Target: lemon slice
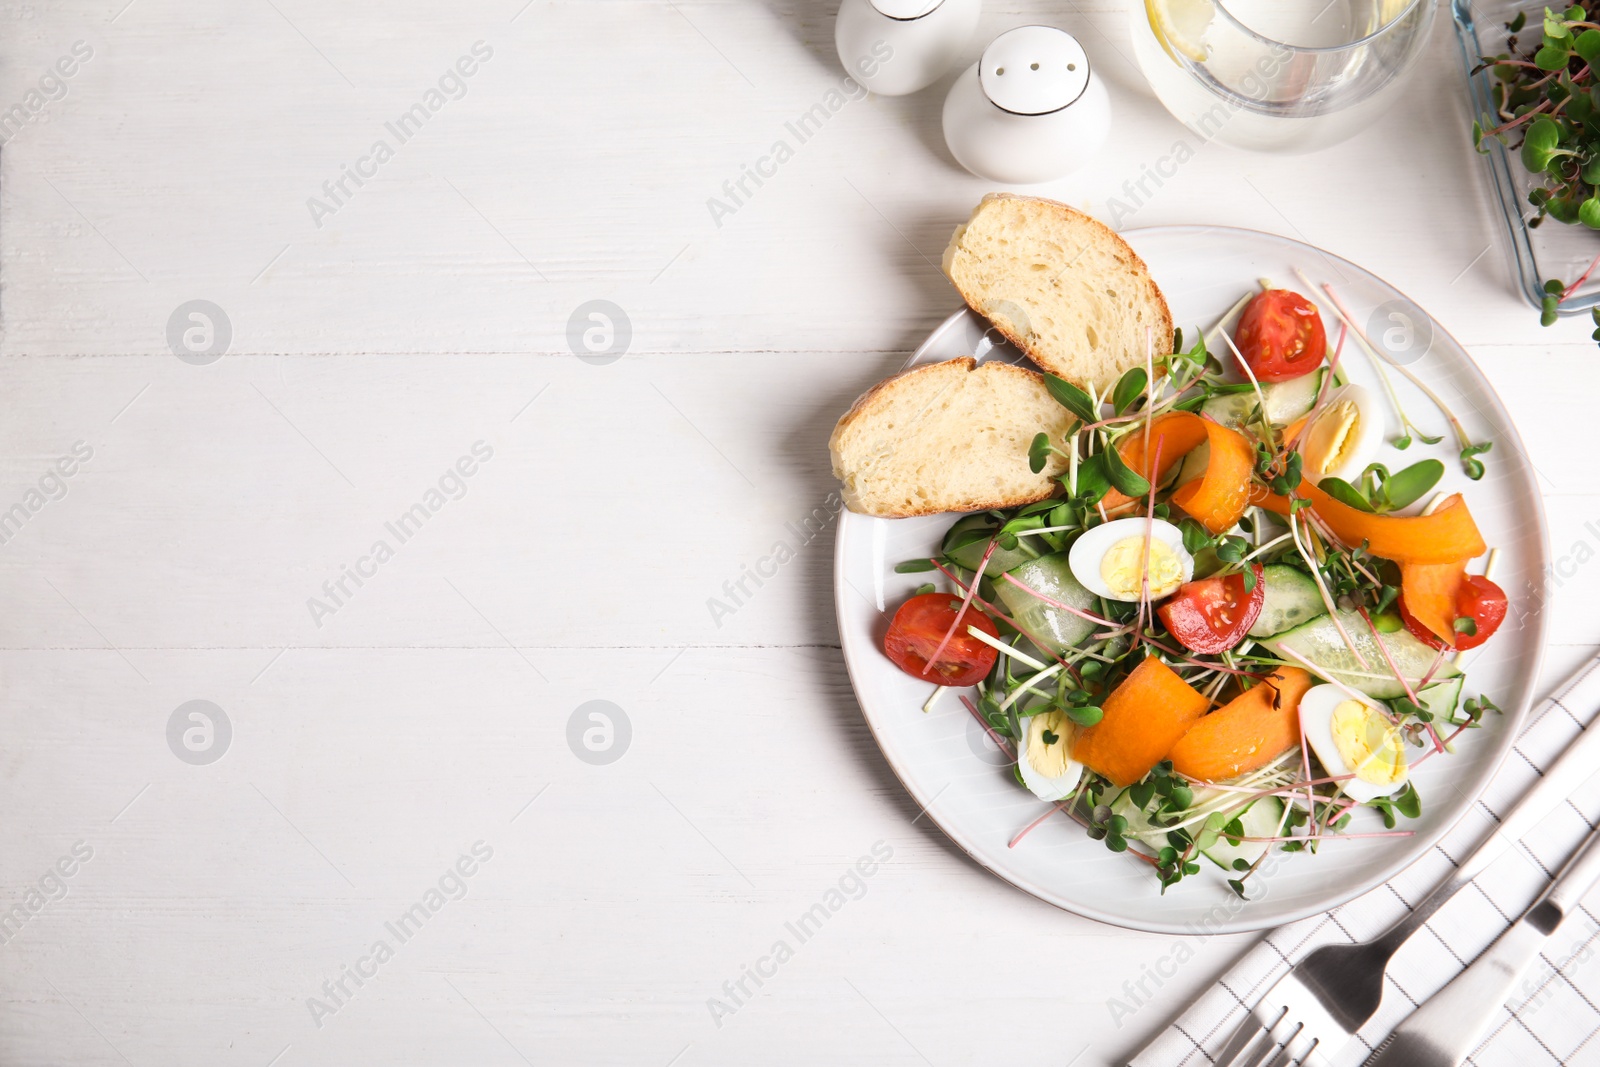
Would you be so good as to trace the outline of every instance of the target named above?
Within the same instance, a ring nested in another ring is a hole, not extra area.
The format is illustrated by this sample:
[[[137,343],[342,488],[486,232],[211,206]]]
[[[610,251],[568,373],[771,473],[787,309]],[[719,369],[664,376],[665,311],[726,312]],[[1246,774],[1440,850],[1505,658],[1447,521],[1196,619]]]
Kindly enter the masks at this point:
[[[1146,13],[1153,33],[1174,63],[1180,63],[1179,53],[1196,62],[1206,61],[1208,54],[1202,39],[1215,14],[1212,0],[1145,0]]]

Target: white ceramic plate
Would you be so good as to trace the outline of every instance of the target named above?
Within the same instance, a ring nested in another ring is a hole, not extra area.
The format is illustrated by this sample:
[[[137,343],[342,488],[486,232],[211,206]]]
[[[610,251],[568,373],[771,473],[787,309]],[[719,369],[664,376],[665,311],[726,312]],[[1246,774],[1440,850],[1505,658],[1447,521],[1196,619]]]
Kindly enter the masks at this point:
[[[835,596],[845,659],[865,717],[892,768],[931,819],[979,863],[1022,890],[1071,912],[1117,925],[1156,932],[1240,931],[1272,927],[1332,908],[1384,883],[1426,852],[1470,807],[1506,757],[1527,713],[1543,645],[1542,586],[1546,560],[1545,521],[1533,469],[1496,393],[1461,346],[1393,287],[1357,266],[1299,242],[1242,229],[1184,226],[1136,230],[1123,235],[1149,265],[1187,338],[1210,326],[1261,278],[1302,291],[1295,267],[1317,284],[1330,283],[1370,337],[1401,325],[1387,311],[1409,311],[1423,334],[1411,369],[1456,409],[1473,439],[1493,441],[1484,480],[1467,481],[1449,435],[1438,447],[1415,445],[1403,454],[1386,446],[1383,462],[1403,464],[1430,455],[1444,460],[1448,472],[1440,489],[1464,491],[1487,542],[1500,550],[1493,576],[1511,595],[1512,615],[1493,640],[1467,656],[1468,692],[1485,692],[1507,711],[1458,741],[1458,752],[1429,759],[1413,777],[1424,801],[1423,817],[1407,825],[1415,836],[1326,842],[1319,854],[1282,855],[1270,875],[1259,879],[1250,902],[1239,902],[1211,864],[1163,895],[1147,865],[1109,851],[1064,816],[1053,817],[1012,849],[1006,843],[1048,807],[1015,784],[1006,759],[950,692],[926,715],[919,710],[932,688],[895,668],[880,652],[887,616],[928,574],[894,574],[896,562],[932,555],[954,516],[885,521],[845,512],[837,538]],[[1009,346],[994,347],[983,320],[963,310],[937,328],[913,357],[913,364],[967,356],[1020,359]],[[1445,420],[1413,385],[1389,371],[1408,413],[1429,433],[1445,433]],[[1373,364],[1351,338],[1341,360],[1348,376],[1382,396]],[[1337,337],[1338,321],[1325,311],[1330,341]],[[1398,436],[1398,420],[1391,414],[1390,438]],[[1376,813],[1360,812],[1378,828]]]

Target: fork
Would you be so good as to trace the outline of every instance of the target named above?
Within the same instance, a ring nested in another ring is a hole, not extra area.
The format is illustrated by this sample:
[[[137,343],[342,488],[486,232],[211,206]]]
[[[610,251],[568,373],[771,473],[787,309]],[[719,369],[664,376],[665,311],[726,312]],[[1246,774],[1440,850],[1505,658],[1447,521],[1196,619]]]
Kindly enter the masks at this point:
[[[1214,1061],[1214,1067],[1329,1067],[1333,1057],[1380,1008],[1386,967],[1397,951],[1447,902],[1584,783],[1600,764],[1600,722],[1597,718],[1571,744],[1563,755],[1459,866],[1456,872],[1380,936],[1362,943],[1324,945],[1309,954],[1267,992],[1237,1028]],[[1600,658],[1591,659],[1539,706],[1530,723],[1557,705],[1592,709],[1600,700]]]

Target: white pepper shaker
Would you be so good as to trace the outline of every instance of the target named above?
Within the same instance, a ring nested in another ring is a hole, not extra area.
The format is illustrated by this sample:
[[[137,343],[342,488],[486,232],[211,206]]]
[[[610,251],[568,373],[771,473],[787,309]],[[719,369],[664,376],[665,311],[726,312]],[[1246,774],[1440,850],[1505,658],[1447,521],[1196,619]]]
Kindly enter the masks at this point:
[[[1044,26],[1025,26],[1002,33],[991,42],[981,59],[956,80],[944,102],[943,127],[947,144],[957,161],[974,175],[999,183],[1030,184],[1060,178],[1078,168],[1104,144],[1110,128],[1109,98],[1078,39],[1062,30]]]
[[[887,96],[906,95],[927,87],[951,69],[973,36],[981,12],[982,0],[842,0],[837,17],[835,37],[838,55],[847,73],[870,91]]]

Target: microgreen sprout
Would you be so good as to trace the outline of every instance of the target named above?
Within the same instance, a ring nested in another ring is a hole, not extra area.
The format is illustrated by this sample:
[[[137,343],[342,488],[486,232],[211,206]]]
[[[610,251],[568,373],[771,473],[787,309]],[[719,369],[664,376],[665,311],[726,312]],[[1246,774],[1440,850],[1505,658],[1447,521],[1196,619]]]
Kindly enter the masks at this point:
[[[962,626],[960,637],[992,648],[995,660],[974,695],[957,697],[1004,753],[1016,761],[1030,717],[1054,715],[1035,737],[1074,750],[1081,731],[1104,725],[1113,694],[1146,657],[1155,656],[1213,707],[1223,706],[1286,665],[1299,665],[1350,694],[1398,679],[1403,695],[1380,702],[1408,745],[1430,745],[1412,764],[1447,750],[1449,742],[1495,707],[1484,697],[1460,702],[1460,688],[1427,687],[1447,658],[1442,649],[1425,675],[1393,654],[1383,635],[1401,634],[1399,566],[1374,555],[1367,543],[1347,546],[1312,506],[1299,451],[1267,414],[1269,393],[1242,360],[1236,381],[1231,359],[1239,355],[1226,331],[1248,296],[1184,351],[1182,332],[1174,331],[1172,352],[1157,358],[1152,333],[1143,364],[1098,387],[1047,375],[1046,388],[1071,415],[1066,431],[1036,434],[1027,452],[1032,470],[1051,472],[1053,495],[1034,503],[959,518],[932,558],[906,560],[894,569],[906,575],[937,571],[950,585],[922,584],[916,592],[947,590],[958,621],[969,607],[987,613],[995,627]],[[1165,761],[1125,788],[1085,766],[1073,792],[1050,803],[1009,841],[1010,848],[1049,818],[1062,813],[1086,826],[1091,837],[1150,866],[1163,892],[1201,871],[1213,856],[1232,892],[1245,897],[1251,879],[1271,851],[1314,852],[1330,837],[1395,836],[1399,820],[1420,814],[1420,799],[1410,787],[1354,815],[1389,828],[1383,835],[1349,831],[1357,804],[1343,789],[1351,776],[1326,769],[1303,737],[1300,744],[1247,772],[1218,780],[1188,778]],[[1067,553],[1082,532],[1127,513],[1176,524],[1199,577],[1240,575],[1247,594],[1273,596],[1275,567],[1307,574],[1355,662],[1332,673],[1289,647],[1243,638],[1216,653],[1192,652],[1151,600],[1152,524],[1144,524],[1140,595],[1126,602],[1088,595],[1080,599],[1047,583],[1048,557]],[[1231,395],[1234,413],[1249,408],[1242,428],[1255,455],[1243,475],[1249,490],[1282,498],[1248,507],[1229,529],[1208,528],[1172,501],[1186,465],[1161,461],[1174,436],[1152,431],[1151,422],[1168,411],[1197,411],[1209,398]],[[1408,509],[1435,489],[1446,470],[1438,459],[1426,459],[1395,470],[1376,462],[1348,481],[1322,479],[1320,489],[1350,507],[1379,516]],[[1479,477],[1487,445],[1473,443],[1435,393],[1420,387],[1452,422],[1469,475]],[[1341,323],[1341,340],[1354,332],[1381,377],[1395,364],[1373,350],[1329,287],[1322,287]],[[1017,604],[1021,593],[1086,634],[1070,644]],[[1336,383],[1337,348],[1310,409],[1313,416]],[[1231,356],[1227,371],[1207,347],[1216,337]],[[1407,440],[1421,434],[1402,411]],[[1270,817],[1251,805],[1273,797]],[[1022,766],[1014,762],[1010,773],[1025,788]],[[942,686],[923,705],[932,713]],[[1344,630],[1353,613],[1359,635]]]
[[[1436,459],[1426,459],[1391,474],[1385,465],[1376,463],[1370,464],[1354,484],[1334,477],[1323,478],[1317,486],[1338,501],[1365,512],[1382,514],[1406,508],[1422,497],[1438,483],[1444,472],[1444,465]]]
[[[1394,829],[1397,825],[1397,814],[1411,820],[1420,817],[1422,810],[1422,803],[1420,795],[1412,782],[1408,781],[1400,792],[1391,796],[1377,797],[1366,805],[1378,811],[1387,829]]]
[[[1084,390],[1060,377],[1046,373],[1044,377],[1047,389],[1055,400],[1086,424],[1091,424],[1099,420],[1098,406]]]
[[[1593,74],[1600,59],[1600,31],[1582,3],[1558,11],[1545,7],[1539,34],[1523,44],[1517,35],[1527,26],[1526,12],[1520,12],[1506,24],[1509,35],[1505,53],[1481,57],[1471,74],[1489,70],[1493,114],[1483,113],[1472,125],[1473,143],[1478,152],[1488,152],[1485,140],[1496,140],[1515,152],[1535,184],[1527,196],[1536,213],[1529,226],[1538,226],[1546,218],[1600,230],[1600,107],[1600,88]],[[1550,326],[1557,320],[1560,305],[1586,282],[1600,260],[1599,255],[1575,282],[1565,284],[1554,278],[1545,282],[1541,302],[1541,325]],[[1600,317],[1597,313],[1594,339],[1600,342]]]
[[[1395,393],[1384,369],[1385,364],[1397,370],[1419,389],[1446,419],[1460,446],[1463,468],[1475,481],[1484,474],[1481,462],[1474,462],[1474,457],[1489,451],[1490,443],[1474,442],[1455,413],[1433,388],[1407,366],[1396,362],[1373,345],[1364,332],[1355,325],[1343,303],[1330,285],[1324,284],[1320,287],[1331,303],[1337,315],[1372,360],[1400,417],[1407,435],[1414,433],[1427,444],[1437,444],[1442,438],[1423,434],[1409,418]],[[1296,268],[1296,274],[1309,285],[1309,280]]]
[[[1481,479],[1485,473],[1485,465],[1475,457],[1489,452],[1492,447],[1492,442],[1482,442],[1464,446],[1460,453],[1464,468],[1469,477],[1475,480]]]

